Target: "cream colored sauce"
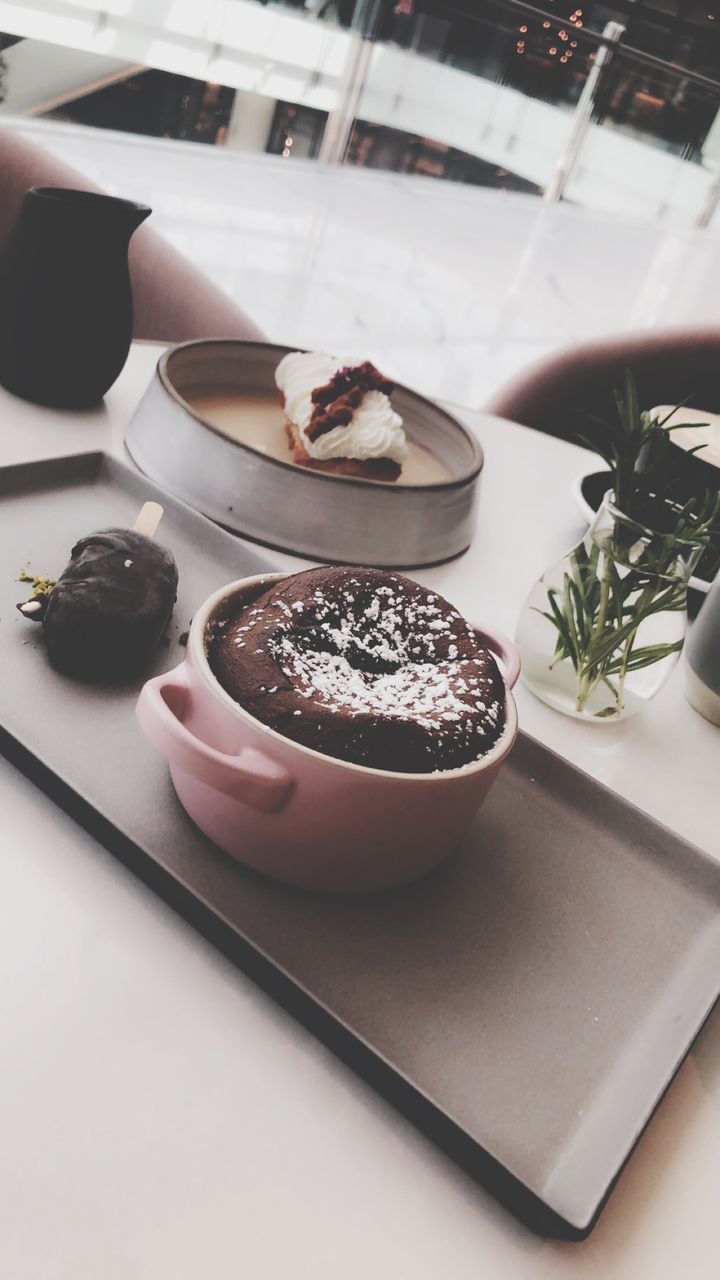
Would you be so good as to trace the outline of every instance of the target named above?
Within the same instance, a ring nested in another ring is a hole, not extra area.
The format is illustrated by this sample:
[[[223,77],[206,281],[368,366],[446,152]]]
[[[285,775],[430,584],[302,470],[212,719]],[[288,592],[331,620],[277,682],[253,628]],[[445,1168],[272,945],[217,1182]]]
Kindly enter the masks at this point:
[[[708,424],[701,426],[690,426],[672,432],[673,443],[686,450],[702,446],[697,456],[704,461],[720,468],[720,415],[685,406],[672,412],[672,406],[659,406],[651,411],[653,416],[658,418],[662,421],[667,418],[666,427],[677,426],[682,423]]]
[[[196,387],[182,391],[183,398],[201,417],[228,437],[259,452],[284,462],[292,462],[284,426],[284,414],[277,393],[247,390],[237,392],[227,389]],[[451,478],[448,471],[429,451],[408,438],[408,456],[402,467],[399,483],[411,485],[420,485],[444,482]]]

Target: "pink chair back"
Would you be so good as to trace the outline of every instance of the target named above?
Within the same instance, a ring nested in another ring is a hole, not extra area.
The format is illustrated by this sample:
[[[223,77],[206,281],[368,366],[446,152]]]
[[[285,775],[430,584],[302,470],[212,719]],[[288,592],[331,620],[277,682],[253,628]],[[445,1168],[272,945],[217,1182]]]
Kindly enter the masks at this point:
[[[625,366],[630,366],[636,378],[641,406],[648,409],[661,404],[678,404],[688,399],[690,404],[708,411],[720,411],[720,328],[682,329],[655,332],[627,333],[570,348],[540,361],[501,387],[483,407],[486,411],[561,438],[573,440],[580,434],[593,439],[599,428],[592,418],[615,420],[613,389],[622,387]]]

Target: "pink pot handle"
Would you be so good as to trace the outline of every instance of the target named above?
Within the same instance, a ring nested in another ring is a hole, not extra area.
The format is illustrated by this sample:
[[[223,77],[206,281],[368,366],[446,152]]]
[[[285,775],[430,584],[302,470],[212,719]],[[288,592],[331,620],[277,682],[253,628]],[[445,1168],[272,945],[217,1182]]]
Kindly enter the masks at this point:
[[[514,644],[502,633],[493,628],[472,624],[473,629],[496,657],[502,662],[505,684],[511,690],[516,683],[520,673],[521,664],[519,652]]]
[[[173,670],[149,680],[142,688],[136,708],[138,722],[149,741],[169,762],[198,780],[255,809],[267,812],[277,812],[285,806],[294,788],[293,779],[284,769],[253,748],[246,747],[236,756],[219,751],[203,742],[187,729],[181,718],[189,689],[186,666],[184,662]]]

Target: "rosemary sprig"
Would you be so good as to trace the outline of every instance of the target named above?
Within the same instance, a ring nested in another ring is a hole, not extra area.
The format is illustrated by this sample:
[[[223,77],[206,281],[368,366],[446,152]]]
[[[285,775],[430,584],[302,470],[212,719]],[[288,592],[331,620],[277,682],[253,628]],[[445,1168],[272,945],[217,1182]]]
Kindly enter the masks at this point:
[[[709,546],[720,527],[720,492],[681,504],[667,496],[677,476],[677,453],[672,447],[670,432],[691,424],[668,428],[667,423],[640,409],[636,385],[631,370],[626,368],[623,390],[614,392],[618,420],[607,425],[606,437],[601,446],[581,441],[600,454],[610,470],[612,495],[616,518],[605,534],[590,536],[571,554],[561,587],[547,587],[548,608],[538,610],[558,632],[550,667],[569,660],[576,675],[576,711],[584,712],[592,695],[601,686],[612,695],[613,702],[594,714],[602,719],[623,711],[626,676],[674,655],[682,646],[682,640],[637,644],[639,628],[651,616],[685,609],[687,564]]]

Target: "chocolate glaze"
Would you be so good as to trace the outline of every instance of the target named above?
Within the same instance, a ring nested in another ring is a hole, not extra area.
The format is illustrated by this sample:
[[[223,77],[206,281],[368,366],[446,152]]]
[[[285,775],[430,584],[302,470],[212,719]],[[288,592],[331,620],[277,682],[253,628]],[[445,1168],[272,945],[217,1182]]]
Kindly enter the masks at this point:
[[[162,545],[135,531],[113,527],[85,536],[73,546],[69,563],[51,593],[42,619],[49,660],[59,671],[90,680],[114,680],[143,670],[169,622],[176,597],[178,576],[174,558]]]
[[[419,773],[456,768],[482,756],[493,746],[504,728],[505,685],[493,657],[459,613],[441,596],[402,576],[373,569],[321,568],[294,575],[260,590],[250,602],[229,602],[229,611],[216,616],[208,629],[207,650],[211,668],[222,687],[253,716],[290,739],[339,759],[390,771]]]

